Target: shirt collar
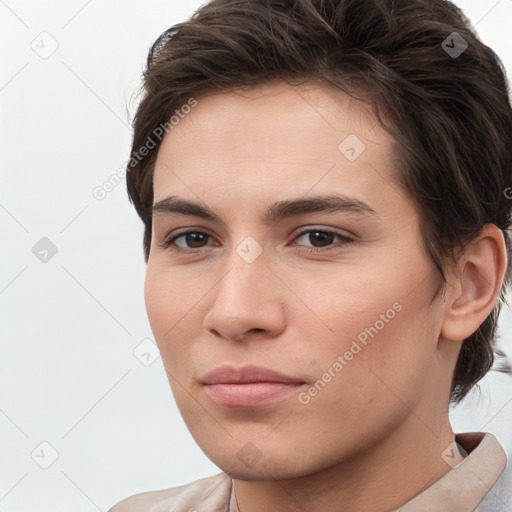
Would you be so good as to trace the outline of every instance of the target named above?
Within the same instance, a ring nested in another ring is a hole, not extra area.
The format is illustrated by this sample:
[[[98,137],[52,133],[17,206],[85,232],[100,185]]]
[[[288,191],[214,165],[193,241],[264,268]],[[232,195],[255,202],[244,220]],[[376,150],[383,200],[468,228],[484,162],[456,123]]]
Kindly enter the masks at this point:
[[[395,512],[421,512],[428,510],[459,512],[472,512],[481,502],[494,485],[506,467],[507,460],[505,451],[494,435],[480,432],[455,434],[455,441],[469,454],[465,459],[432,485],[400,508]]]

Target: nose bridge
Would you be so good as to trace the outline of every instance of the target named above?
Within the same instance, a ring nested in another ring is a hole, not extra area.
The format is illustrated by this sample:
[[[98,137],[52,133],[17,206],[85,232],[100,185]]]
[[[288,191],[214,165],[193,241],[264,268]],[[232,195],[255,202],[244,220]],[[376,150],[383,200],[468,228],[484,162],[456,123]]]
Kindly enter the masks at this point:
[[[255,240],[245,239],[232,249],[226,260],[225,272],[215,287],[211,304],[205,319],[205,329],[213,329],[226,338],[238,339],[251,329],[270,331],[275,334],[283,327],[284,321],[282,304],[280,304],[279,297],[272,285],[272,274],[267,267],[268,260],[261,247]]]
[[[218,284],[219,289],[217,298],[235,302],[234,306],[248,304],[257,302],[261,299],[260,293],[266,290],[261,286],[268,278],[267,257],[263,253],[263,249],[259,243],[251,237],[248,237],[232,249],[228,257],[227,268],[227,272]]]

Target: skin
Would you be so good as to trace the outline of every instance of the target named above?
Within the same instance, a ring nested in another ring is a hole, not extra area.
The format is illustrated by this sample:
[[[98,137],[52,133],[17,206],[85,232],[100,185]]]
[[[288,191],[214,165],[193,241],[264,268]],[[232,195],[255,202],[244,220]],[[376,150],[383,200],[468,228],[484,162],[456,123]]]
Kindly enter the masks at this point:
[[[208,95],[166,135],[159,150],[154,175],[154,204],[171,195],[196,202],[216,213],[221,221],[173,213],[155,213],[145,286],[147,313],[181,414],[195,440],[210,459],[232,477],[240,512],[274,511],[383,512],[398,508],[452,469],[441,455],[455,438],[448,419],[449,387],[462,340],[476,330],[493,308],[506,266],[505,244],[500,230],[488,225],[468,248],[457,266],[447,269],[448,285],[444,294],[437,294],[440,279],[422,244],[419,220],[413,200],[397,183],[392,162],[393,140],[379,125],[367,106],[339,91],[316,83],[295,88],[283,83],[269,83],[246,92]],[[276,370],[306,382],[300,391],[307,391],[351,346],[353,340],[397,303],[402,309],[305,405],[295,395],[258,409],[232,409],[211,401],[200,381],[206,372],[226,362],[235,366],[251,363]],[[346,211],[307,213],[270,222],[263,215],[271,203],[335,192],[367,203],[376,214]],[[367,147],[355,161],[348,160],[337,147],[350,134],[355,134]],[[249,236],[257,241],[263,252],[250,264],[237,251],[237,246]],[[207,234],[198,245],[185,236],[174,241],[175,250],[159,245],[170,235],[188,230]],[[313,231],[334,231],[352,240],[322,238],[302,231],[309,228]],[[257,462],[249,467],[237,455],[242,448],[256,453]]]

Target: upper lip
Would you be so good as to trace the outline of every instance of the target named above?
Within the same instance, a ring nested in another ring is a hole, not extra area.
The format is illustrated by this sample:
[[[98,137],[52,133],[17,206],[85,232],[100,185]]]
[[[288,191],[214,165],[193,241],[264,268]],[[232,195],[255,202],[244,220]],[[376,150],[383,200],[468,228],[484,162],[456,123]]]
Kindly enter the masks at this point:
[[[269,382],[295,384],[304,383],[299,379],[285,375],[270,369],[253,365],[247,365],[239,368],[229,365],[222,365],[205,374],[201,381],[204,384],[225,384],[257,382]]]

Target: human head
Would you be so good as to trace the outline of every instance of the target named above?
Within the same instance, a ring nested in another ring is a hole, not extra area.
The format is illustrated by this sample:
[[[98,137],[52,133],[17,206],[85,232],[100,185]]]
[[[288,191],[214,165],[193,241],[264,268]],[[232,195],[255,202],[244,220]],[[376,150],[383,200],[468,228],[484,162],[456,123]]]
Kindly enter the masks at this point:
[[[510,226],[511,201],[505,192],[511,185],[512,159],[512,114],[503,67],[497,56],[477,38],[460,9],[443,0],[386,1],[370,0],[214,0],[201,8],[191,19],[164,32],[151,48],[144,80],[144,95],[135,117],[132,159],[126,176],[129,195],[145,225],[144,249],[147,262],[151,243],[154,166],[161,140],[142,158],[139,152],[158,126],[163,126],[193,98],[197,100],[215,92],[254,87],[278,78],[294,85],[317,79],[367,102],[374,110],[380,122],[396,141],[394,157],[397,181],[413,198],[420,220],[425,250],[438,270],[441,286],[445,270],[458,256],[464,246],[476,237],[487,223],[495,225],[506,233]],[[496,307],[475,332],[462,345],[452,382],[452,401],[460,401],[491,367],[497,318],[502,296]],[[460,42],[464,40],[468,47],[458,55],[446,51]],[[505,283],[510,281],[510,264]]]

